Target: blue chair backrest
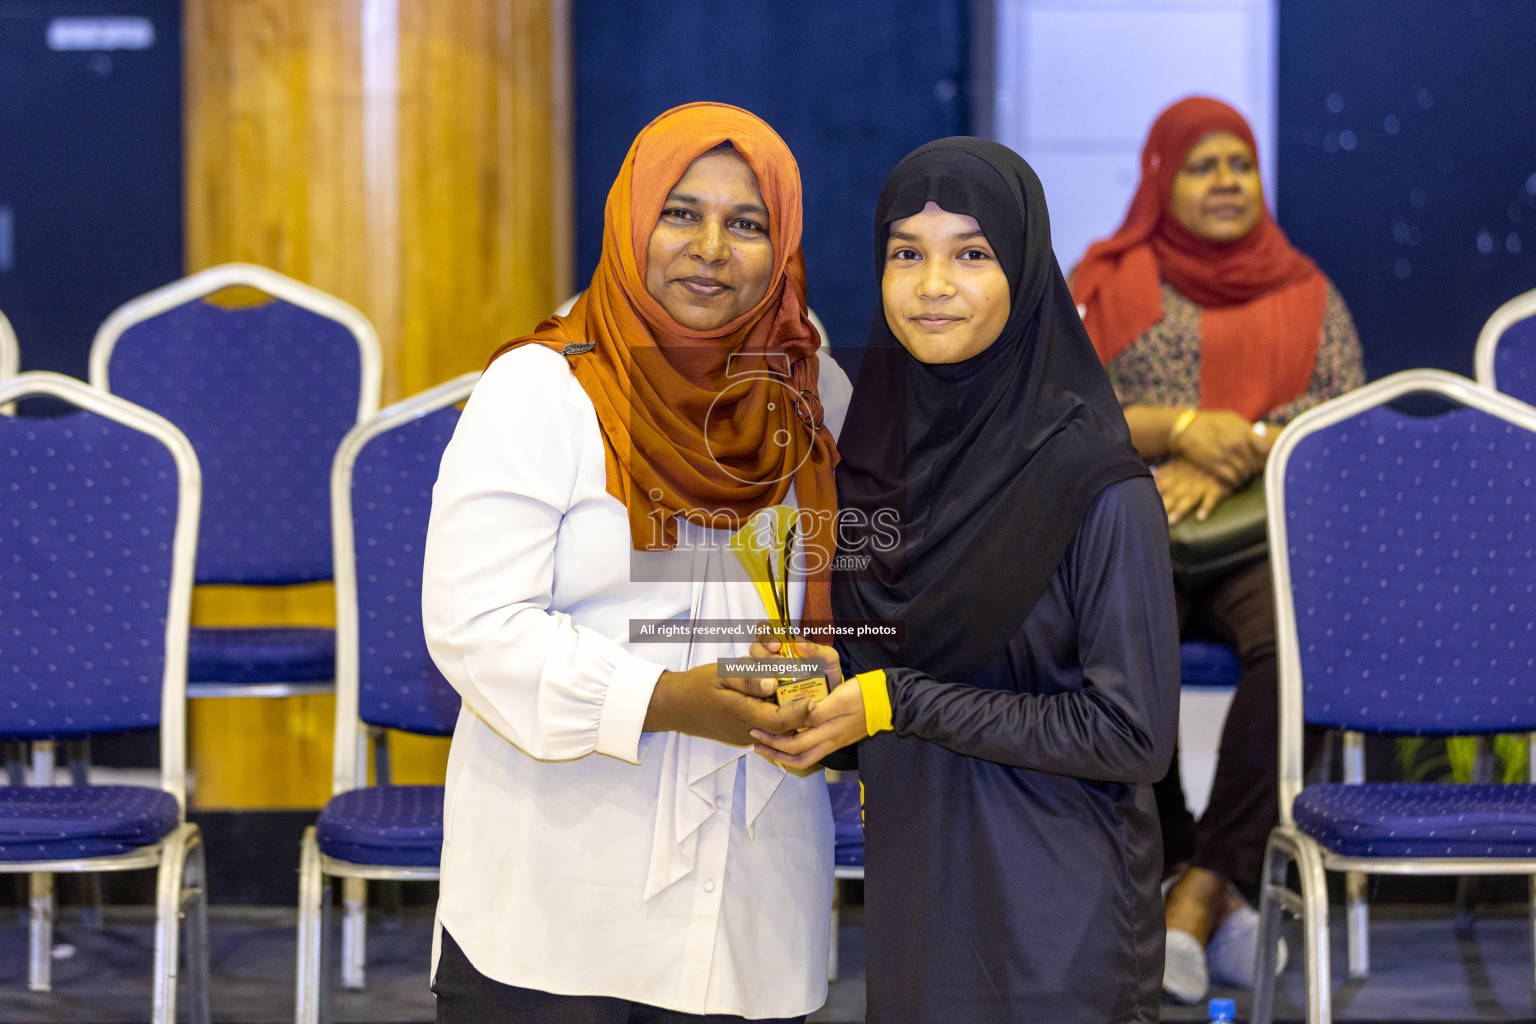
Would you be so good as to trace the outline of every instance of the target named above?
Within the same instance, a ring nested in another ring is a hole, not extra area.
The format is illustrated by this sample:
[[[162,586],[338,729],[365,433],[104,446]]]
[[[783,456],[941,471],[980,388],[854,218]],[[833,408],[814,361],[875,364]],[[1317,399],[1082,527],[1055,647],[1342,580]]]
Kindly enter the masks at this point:
[[[432,494],[444,450],[459,420],[459,410],[451,405],[393,426],[367,441],[353,464],[351,494],[359,621],[359,718],[371,724],[431,735],[451,735],[459,710],[461,698],[437,670],[426,647],[421,616],[421,576]]]
[[[329,493],[331,462],[339,441],[357,421],[362,374],[358,340],[346,325],[278,298],[254,307],[226,308],[197,299],[132,325],[117,339],[108,365],[111,392],[155,411],[176,424],[192,442],[204,470],[204,491],[196,571],[198,583],[284,584],[328,580],[332,575]]]
[[[1499,337],[1493,360],[1496,381],[1500,391],[1530,404],[1536,404],[1536,312],[1529,316],[1507,326]]]
[[[1301,438],[1289,458],[1283,483],[1288,551],[1307,722],[1358,731],[1434,734],[1536,730],[1536,435],[1470,406],[1438,417],[1418,418],[1378,406]]]
[[[152,727],[160,724],[179,484],[177,464],[163,442],[97,413],[81,411],[51,419],[0,417],[0,679],[0,736],[9,739],[53,739]]]

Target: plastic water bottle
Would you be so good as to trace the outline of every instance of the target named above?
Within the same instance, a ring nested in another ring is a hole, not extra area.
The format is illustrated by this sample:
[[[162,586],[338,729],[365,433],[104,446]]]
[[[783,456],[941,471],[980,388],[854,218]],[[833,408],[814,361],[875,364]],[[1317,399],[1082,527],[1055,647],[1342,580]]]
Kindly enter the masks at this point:
[[[1208,1009],[1208,1019],[1211,1024],[1217,1024],[1217,1022],[1234,1022],[1236,1018],[1236,1011],[1235,1000],[1228,998],[1218,998],[1209,1000]]]

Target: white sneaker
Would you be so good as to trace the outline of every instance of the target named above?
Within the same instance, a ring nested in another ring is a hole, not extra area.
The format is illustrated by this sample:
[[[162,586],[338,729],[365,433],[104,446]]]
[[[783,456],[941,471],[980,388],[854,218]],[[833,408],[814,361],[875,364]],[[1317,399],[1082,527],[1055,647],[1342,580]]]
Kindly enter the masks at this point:
[[[1205,951],[1193,935],[1183,931],[1170,929],[1166,934],[1163,991],[1175,1001],[1186,1004],[1192,1004],[1204,999],[1209,987],[1209,978]]]
[[[1209,980],[1219,985],[1245,989],[1251,988],[1255,974],[1259,936],[1260,914],[1244,900],[1239,907],[1233,910],[1213,932],[1205,951],[1205,959]],[[1279,976],[1288,961],[1288,947],[1283,937],[1277,943],[1275,974]]]

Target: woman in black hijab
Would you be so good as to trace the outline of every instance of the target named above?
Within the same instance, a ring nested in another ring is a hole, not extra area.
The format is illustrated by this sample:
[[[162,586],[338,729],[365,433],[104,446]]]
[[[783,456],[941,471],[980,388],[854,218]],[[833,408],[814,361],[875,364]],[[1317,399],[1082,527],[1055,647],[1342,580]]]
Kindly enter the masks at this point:
[[[1163,957],[1160,832],[1151,784],[1163,776],[1175,743],[1178,680],[1177,631],[1169,576],[1166,517],[1052,253],[1043,191],[1029,165],[1003,145],[952,137],[918,148],[896,167],[878,202],[876,264],[883,298],[839,446],[838,492],[843,516],[833,602],[840,627],[866,620],[902,620],[905,641],[849,642],[839,648],[858,685],[840,685],[811,713],[809,729],[790,739],[759,735],[759,752],[799,768],[856,739],[865,794],[868,1003],[870,1024],[1154,1021],[1158,1016]]]

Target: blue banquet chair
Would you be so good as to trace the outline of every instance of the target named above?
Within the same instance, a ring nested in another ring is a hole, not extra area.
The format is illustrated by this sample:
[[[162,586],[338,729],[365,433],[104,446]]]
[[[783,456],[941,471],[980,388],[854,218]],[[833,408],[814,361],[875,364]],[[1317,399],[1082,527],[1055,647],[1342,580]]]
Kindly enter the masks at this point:
[[[1536,409],[1441,370],[1411,370],[1393,375],[1315,408],[1287,427],[1270,455],[1266,476],[1280,677],[1280,823],[1270,834],[1262,876],[1261,932],[1252,1021],[1267,1024],[1273,1015],[1274,953],[1283,908],[1304,921],[1308,1022],[1332,1021],[1327,870],[1353,874],[1532,875],[1532,939],[1536,943],[1536,784],[1370,783],[1364,780],[1363,734],[1470,735],[1536,731],[1536,629]],[[1309,724],[1345,730],[1344,783],[1303,784],[1303,727]],[[1362,976],[1369,970],[1364,885],[1349,884],[1346,915],[1351,975]],[[1397,412],[1387,404],[1405,396],[1429,394],[1456,404],[1454,411],[1423,419]],[[1300,893],[1286,885],[1291,862],[1300,874]]]
[[[441,853],[444,788],[440,785],[368,785],[368,732],[385,728],[438,736],[452,735],[460,707],[459,696],[437,670],[428,653],[421,620],[421,576],[431,499],[443,452],[460,417],[457,405],[469,396],[480,374],[472,372],[391,407],[348,434],[338,449],[332,478],[337,605],[337,698],[331,799],[302,838],[297,961],[296,1021],[307,1024],[328,1018],[332,972],[327,965],[331,877],[344,879],[343,982],[350,988],[363,987],[366,880],[401,881],[437,880]]]
[[[0,311],[0,384],[20,373],[20,357],[18,341],[8,318]],[[51,781],[54,775],[56,748],[52,741],[40,741],[32,745],[31,755],[34,779]],[[69,761],[72,775],[76,784],[84,784],[89,758],[89,740],[76,740],[69,744]],[[23,757],[27,752],[24,744],[10,743],[6,755],[6,776],[10,784],[19,785],[24,783]],[[88,876],[87,884],[91,893],[86,917],[99,920],[100,897],[99,885],[95,876]],[[0,415],[13,415],[15,411],[14,402],[0,403]]]
[[[98,330],[90,354],[90,383],[166,416],[190,438],[203,466],[204,486],[196,575],[197,584],[289,585],[332,579],[329,494],[330,471],[335,449],[346,432],[378,411],[382,359],[376,333],[361,313],[340,300],[263,267],[225,263],[135,298],[112,313]],[[277,696],[330,691],[334,677],[334,630],[309,628],[193,628],[189,653],[188,696]],[[270,300],[239,309],[205,301],[232,286],[256,289]]]
[[[185,665],[200,489],[199,464],[187,439],[169,421],[58,373],[26,373],[0,384],[0,402],[41,395],[71,403],[79,411],[48,419],[0,417],[0,719],[0,740],[31,742],[67,740],[159,726],[160,785],[0,786],[0,872],[30,876],[30,989],[50,990],[54,874],[152,869],[158,870],[154,948],[153,1022],[175,1022],[179,932],[184,916],[191,1019],[209,1021],[205,872],[199,829],[185,820]]]
[[[1519,399],[1529,404],[1536,404],[1536,289],[1515,297],[1496,310],[1481,330],[1475,352],[1476,377],[1479,383]]]
[[[20,354],[18,341],[11,323],[4,314],[0,311],[0,383],[12,378],[20,372]],[[33,753],[34,774],[52,779],[54,751],[52,744],[41,744]],[[12,784],[20,784],[23,769],[21,760],[13,757],[7,757],[7,774]],[[71,768],[78,779],[84,770],[87,760],[82,756],[71,757]],[[0,403],[0,415],[13,415],[15,411],[13,402]]]

